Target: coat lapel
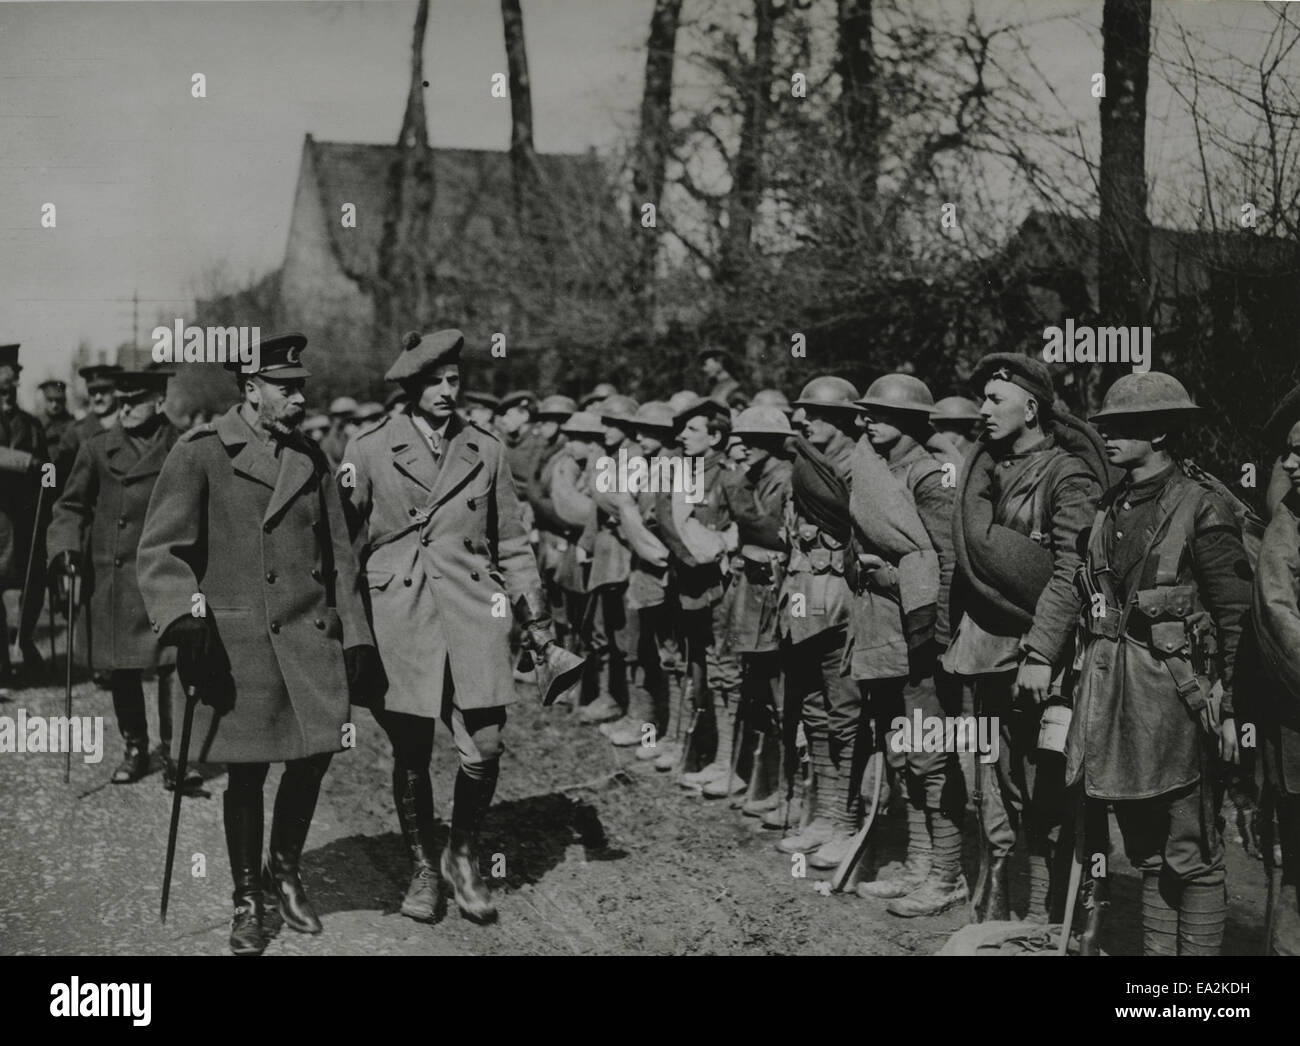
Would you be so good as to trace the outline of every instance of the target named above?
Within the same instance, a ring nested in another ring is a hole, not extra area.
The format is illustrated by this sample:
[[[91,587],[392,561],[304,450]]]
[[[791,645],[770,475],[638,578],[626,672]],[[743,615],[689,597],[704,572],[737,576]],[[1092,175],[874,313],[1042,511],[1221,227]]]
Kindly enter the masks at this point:
[[[178,430],[168,422],[161,425],[151,440],[146,452],[137,459],[129,468],[124,477],[128,481],[151,477],[159,473],[171,449],[179,436]],[[119,425],[115,432],[122,431]]]
[[[261,483],[272,490],[276,488],[279,475],[279,463],[271,452],[255,435],[239,415],[239,407],[235,406],[214,422],[214,427],[228,451],[233,452],[232,465],[235,472]]]
[[[316,470],[311,458],[294,440],[284,443],[279,456],[279,470],[273,493],[263,519],[264,524],[273,520],[288,503],[299,494],[315,474]]]
[[[435,509],[451,496],[483,464],[478,441],[492,438],[474,428],[463,424],[458,417],[453,416],[446,431],[446,440],[444,444],[443,463],[432,493],[432,504]]]
[[[107,458],[110,471],[119,478],[127,476],[139,460],[137,455],[120,424],[110,429],[105,439],[106,443],[105,454]]]
[[[424,438],[408,414],[403,413],[388,423],[391,429],[389,448],[392,455],[394,467],[427,495],[432,492],[439,474],[439,469]]]

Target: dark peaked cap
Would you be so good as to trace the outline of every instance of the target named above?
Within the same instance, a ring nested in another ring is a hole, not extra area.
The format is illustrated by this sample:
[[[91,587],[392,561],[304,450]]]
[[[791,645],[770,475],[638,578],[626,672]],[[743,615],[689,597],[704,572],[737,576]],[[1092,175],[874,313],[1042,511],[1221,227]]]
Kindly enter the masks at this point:
[[[22,369],[18,361],[20,345],[18,342],[12,344],[0,345],[0,366],[11,366],[16,372]]]
[[[296,331],[259,340],[259,368],[248,376],[258,376],[268,380],[290,380],[309,377],[311,372],[301,364],[301,356],[307,344],[306,336]],[[225,369],[242,373],[243,364],[238,359],[222,364]]]
[[[116,376],[122,373],[124,369],[119,365],[98,364],[81,368],[78,373],[89,385],[98,382],[105,384],[115,384]]]
[[[385,375],[385,380],[399,382],[413,378],[429,370],[445,364],[458,364],[461,352],[464,346],[464,336],[460,330],[448,329],[426,334],[413,331],[403,335],[401,354]]]
[[[47,379],[39,384],[38,388],[42,390],[50,388],[55,388],[60,391],[66,391],[66,383],[59,379]]]
[[[120,395],[127,398],[151,392],[164,393],[169,380],[175,372],[160,370],[123,371],[116,375],[117,389]]]
[[[1050,369],[1041,361],[1022,354],[1007,352],[995,352],[985,356],[977,363],[972,378],[972,385],[980,391],[988,381],[994,378],[1001,378],[1019,386],[1027,391],[1037,399],[1042,407],[1051,407],[1056,396]]]

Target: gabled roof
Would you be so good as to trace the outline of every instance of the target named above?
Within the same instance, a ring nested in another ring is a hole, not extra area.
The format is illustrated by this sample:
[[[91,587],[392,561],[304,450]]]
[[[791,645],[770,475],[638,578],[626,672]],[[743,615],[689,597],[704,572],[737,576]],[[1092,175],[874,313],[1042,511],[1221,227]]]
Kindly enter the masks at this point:
[[[483,282],[494,283],[503,269],[517,268],[520,242],[514,219],[514,191],[508,151],[434,148],[433,153],[434,187],[433,225],[439,281],[480,283],[479,277],[494,276]],[[376,273],[389,173],[400,154],[399,146],[318,141],[306,135],[301,179],[310,171],[318,188],[334,253],[344,271],[353,278]],[[537,160],[545,205],[562,221],[571,213],[585,213],[589,224],[600,210],[596,202],[606,198],[613,210],[613,199],[601,161],[594,154],[539,154]],[[357,228],[344,228],[339,218],[344,202],[357,205]]]

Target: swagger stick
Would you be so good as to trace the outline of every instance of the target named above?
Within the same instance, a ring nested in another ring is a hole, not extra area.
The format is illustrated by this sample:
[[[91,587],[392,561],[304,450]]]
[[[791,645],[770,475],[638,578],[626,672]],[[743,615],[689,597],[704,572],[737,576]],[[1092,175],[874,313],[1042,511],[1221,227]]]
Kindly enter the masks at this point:
[[[75,592],[76,588],[75,574],[69,574],[66,578],[68,592],[67,607],[68,630],[65,699],[65,716],[71,732],[73,666],[76,601]],[[67,745],[65,753],[64,783],[68,784],[70,780],[71,752],[71,745]],[[51,622],[53,614],[51,598]],[[53,659],[50,666],[53,668]]]
[[[166,922],[182,799],[184,791],[182,784],[185,780],[195,707],[197,700],[197,687],[188,684],[185,689],[186,701],[176,775],[177,785],[173,792],[172,807],[166,854],[160,913],[162,924]]]

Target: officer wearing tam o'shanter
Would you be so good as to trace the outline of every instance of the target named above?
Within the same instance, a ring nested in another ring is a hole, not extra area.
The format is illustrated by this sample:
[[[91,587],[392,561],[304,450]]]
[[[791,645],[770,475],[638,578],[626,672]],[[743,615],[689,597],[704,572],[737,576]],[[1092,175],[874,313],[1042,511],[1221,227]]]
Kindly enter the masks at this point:
[[[1175,442],[1197,410],[1181,383],[1168,374],[1152,372],[1123,376],[1111,387],[1093,420],[1104,436],[1106,457],[1125,477],[1102,498],[1090,533],[1081,577],[1089,597],[1080,616],[1085,630],[1075,706],[1067,744],[1067,783],[1081,782],[1088,799],[1112,804],[1130,862],[1142,873],[1143,955],[1216,955],[1220,952],[1226,917],[1224,844],[1217,818],[1222,797],[1221,766],[1239,761],[1233,690],[1238,647],[1252,595],[1251,572],[1237,518],[1223,488],[1178,462]]]

